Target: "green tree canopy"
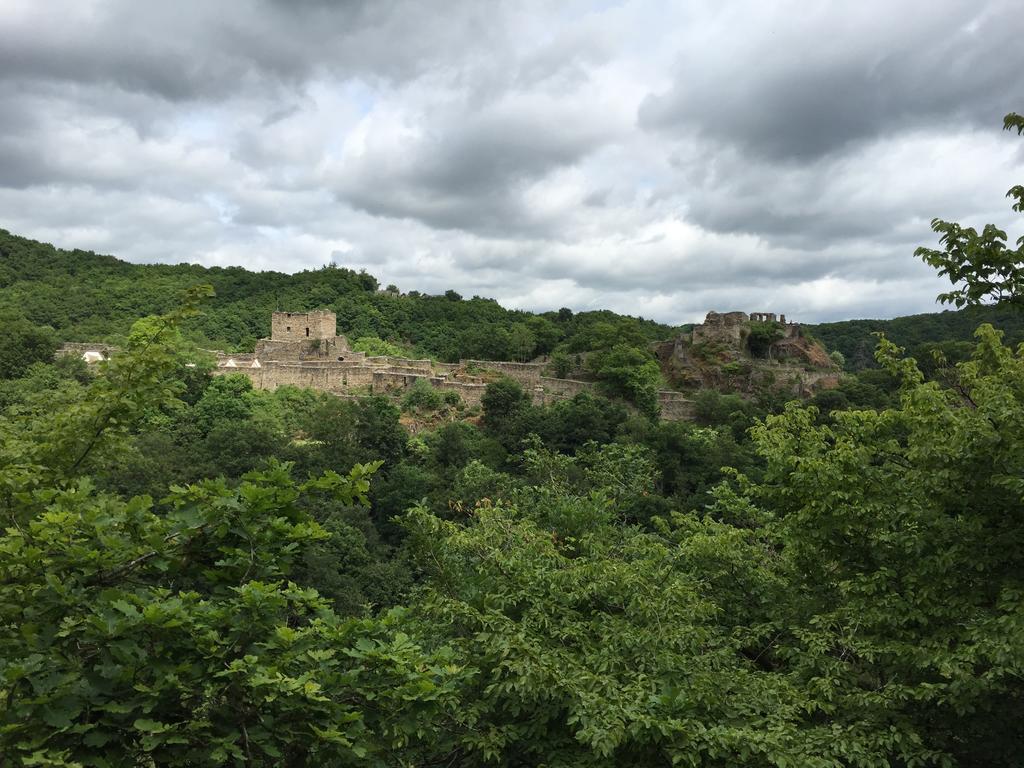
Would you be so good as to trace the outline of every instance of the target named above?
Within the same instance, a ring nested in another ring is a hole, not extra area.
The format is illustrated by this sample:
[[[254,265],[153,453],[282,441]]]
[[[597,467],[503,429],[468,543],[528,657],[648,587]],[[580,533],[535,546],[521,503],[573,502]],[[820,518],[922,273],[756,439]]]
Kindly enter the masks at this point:
[[[961,307],[977,305],[988,302],[1021,304],[1024,300],[1024,236],[1017,239],[1016,248],[1007,247],[1007,232],[991,224],[986,225],[980,233],[974,228],[934,218],[931,228],[940,235],[941,249],[917,248],[916,255],[935,268],[954,285],[954,290],[940,295],[938,300]],[[1024,212],[1024,185],[1015,185],[1006,193],[1013,201],[1013,211]],[[1024,133],[1024,116],[1012,113],[1005,117],[1004,130],[1017,130],[1018,135]]]
[[[3,331],[0,335],[0,380],[20,377],[26,374],[32,364],[38,362],[47,362],[51,360],[58,346],[57,338],[52,328],[36,325],[28,320],[22,315],[12,310],[0,312],[0,327]]]

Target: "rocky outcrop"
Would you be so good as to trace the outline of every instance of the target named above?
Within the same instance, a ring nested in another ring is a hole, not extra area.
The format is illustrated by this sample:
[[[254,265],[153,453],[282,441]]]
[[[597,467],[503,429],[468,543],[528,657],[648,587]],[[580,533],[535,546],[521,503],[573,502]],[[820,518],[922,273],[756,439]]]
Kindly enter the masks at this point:
[[[748,394],[765,387],[775,388],[799,396],[808,396],[816,390],[838,385],[839,370],[819,343],[805,336],[799,323],[786,322],[785,316],[759,312],[749,314],[739,311],[726,313],[708,312],[704,323],[694,326],[691,332],[657,346],[656,351],[666,377],[676,386],[684,390],[714,389]]]

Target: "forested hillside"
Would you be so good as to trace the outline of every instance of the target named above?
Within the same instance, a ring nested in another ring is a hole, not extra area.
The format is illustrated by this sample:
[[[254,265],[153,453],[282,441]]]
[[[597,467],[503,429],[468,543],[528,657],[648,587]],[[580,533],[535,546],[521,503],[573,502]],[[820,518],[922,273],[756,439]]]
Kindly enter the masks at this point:
[[[605,311],[574,313],[566,309],[541,315],[504,309],[494,300],[475,297],[466,300],[451,290],[442,296],[425,296],[412,291],[402,296],[383,291],[373,276],[332,265],[291,275],[275,272],[252,272],[239,267],[222,268],[191,265],[137,265],[89,252],[63,250],[0,230],[0,310],[21,314],[34,324],[52,327],[62,340],[122,341],[136,318],[165,313],[177,305],[188,288],[200,284],[210,284],[216,292],[201,317],[190,320],[183,328],[185,335],[203,346],[234,350],[251,350],[256,339],[269,335],[271,313],[275,310],[299,311],[326,307],[336,312],[339,330],[353,340],[367,336],[402,345],[409,351],[452,362],[460,358],[518,360],[550,353],[559,344],[574,352],[622,343],[643,343],[672,337],[672,327]]]
[[[888,320],[851,320],[806,326],[807,330],[826,345],[829,350],[838,351],[843,355],[849,370],[858,370],[876,365],[874,354],[880,333],[918,358],[927,358],[932,350],[940,350],[954,360],[960,360],[972,347],[973,333],[980,324],[987,323],[1004,332],[1007,343],[1016,344],[1024,341],[1024,316],[1016,309],[1006,306],[974,306],[957,311],[947,311],[899,317]]]
[[[493,300],[477,297],[465,299],[452,292],[442,296],[425,296],[411,290],[401,295],[382,290],[374,276],[335,266],[293,274],[191,265],[140,265],[80,250],[64,250],[0,230],[0,310],[55,329],[60,340],[121,342],[138,317],[170,311],[189,287],[207,283],[216,290],[202,317],[191,320],[182,328],[185,335],[203,346],[234,351],[251,350],[256,339],[269,335],[269,314],[276,309],[303,310],[324,307],[337,312],[339,329],[352,339],[374,338],[398,345],[408,352],[450,361],[462,358],[504,360],[529,359],[561,349],[572,352],[609,348],[619,342],[642,346],[647,342],[671,338],[679,329],[647,320],[625,317],[608,311],[531,313],[504,309]],[[874,351],[879,331],[920,358],[938,346],[958,360],[968,347],[975,327],[986,322],[1005,332],[1008,343],[1024,342],[1024,320],[1018,312],[1005,307],[973,307],[965,309],[880,320],[853,320],[804,326],[829,349],[843,354],[848,371],[875,366]]]
[[[427,387],[410,387],[403,398],[334,395],[287,386],[261,391],[237,373],[217,376],[197,342],[233,338],[226,317],[270,309],[278,287],[297,303],[348,307],[369,332],[423,349],[444,322],[463,342],[471,324],[560,330],[553,345],[589,350],[605,394],[630,397],[652,363],[643,341],[666,328],[609,314],[541,316],[507,312],[488,300],[382,296],[371,277],[333,268],[293,277],[191,267],[138,267],[88,254],[64,254],[9,235],[5,241],[0,404],[0,764],[29,768],[406,766],[879,768],[1020,766],[1024,742],[1024,346],[1011,347],[989,323],[961,342],[957,313],[929,332],[916,317],[892,322],[919,346],[934,341],[962,362],[934,356],[922,367],[889,340],[878,340],[874,363],[803,403],[765,386],[738,396],[706,389],[697,395],[693,421],[659,422],[653,413],[589,391],[543,406],[507,377],[488,382],[477,409]],[[940,248],[918,253],[950,278],[960,303],[1024,307],[1024,242],[1010,250],[1001,230],[974,231],[936,220]],[[77,356],[52,357],[59,335],[93,332],[119,338],[121,351],[90,369]],[[1024,212],[1024,187],[1014,187],[1015,209]],[[1024,118],[1011,114],[1006,123],[1024,133]]]
[[[951,371],[956,388],[927,381],[889,345],[880,350],[883,378],[856,380],[827,395],[862,398],[856,410],[779,409],[781,404],[706,393],[695,423],[658,423],[591,394],[539,408],[510,380],[490,384],[478,419],[420,393],[397,405],[379,397],[353,401],[291,388],[255,392],[242,376],[209,377],[180,329],[198,309],[190,303],[162,318],[137,321],[121,353],[95,375],[74,357],[22,367],[0,387],[0,516],[0,758],[17,766],[527,766],[746,766],[1011,765],[1024,748],[1018,724],[1022,713],[1021,498],[1024,360],[983,330],[973,361]],[[410,432],[409,416],[436,425]]]

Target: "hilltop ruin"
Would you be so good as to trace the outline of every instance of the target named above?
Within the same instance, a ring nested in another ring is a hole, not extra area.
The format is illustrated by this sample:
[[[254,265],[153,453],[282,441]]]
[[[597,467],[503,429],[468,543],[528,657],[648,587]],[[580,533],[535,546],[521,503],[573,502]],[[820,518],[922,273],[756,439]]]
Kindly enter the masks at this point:
[[[543,376],[547,364],[462,359],[457,363],[440,363],[427,359],[414,359],[386,356],[368,356],[364,353],[352,351],[346,338],[337,334],[335,314],[325,311],[305,313],[275,312],[272,318],[271,338],[258,341],[252,354],[218,354],[215,375],[234,373],[246,375],[257,389],[272,389],[284,385],[315,389],[340,395],[400,395],[422,379],[441,391],[454,391],[469,406],[478,406],[489,382],[497,376],[506,376],[518,382],[530,394],[534,404],[541,405],[569,398],[593,388],[593,382]],[[670,420],[688,419],[692,414],[692,401],[680,392],[666,390],[658,393],[662,419]]]
[[[672,383],[684,389],[710,388],[747,394],[761,387],[775,388],[802,397],[810,396],[819,389],[835,387],[838,383],[840,371],[820,343],[806,336],[800,324],[787,321],[785,315],[763,312],[746,313],[737,311],[722,313],[712,311],[707,314],[704,323],[694,326],[691,332],[659,345],[657,351],[663,370]]]
[[[478,406],[489,382],[502,375],[517,381],[530,395],[534,404],[541,405],[567,399],[595,387],[594,382],[545,376],[546,363],[475,360],[464,359],[457,363],[441,363],[426,359],[368,355],[352,350],[346,337],[337,333],[336,314],[325,309],[301,313],[274,311],[271,320],[271,337],[258,340],[252,353],[231,354],[217,351],[214,375],[240,374],[248,377],[256,389],[272,389],[287,385],[352,397],[375,395],[399,396],[422,379],[438,390],[455,392],[467,406]],[[819,344],[805,336],[798,324],[771,313],[709,312],[704,322],[673,340],[654,345],[665,375],[676,387],[691,392],[706,388],[749,393],[760,386],[770,386],[802,397],[838,383],[839,370]],[[657,394],[662,420],[692,419],[694,402],[688,393],[675,390],[660,390]],[[105,344],[68,343],[59,353],[80,356],[91,364],[106,359],[116,350]],[[767,338],[766,356],[761,360],[751,350],[752,338]]]

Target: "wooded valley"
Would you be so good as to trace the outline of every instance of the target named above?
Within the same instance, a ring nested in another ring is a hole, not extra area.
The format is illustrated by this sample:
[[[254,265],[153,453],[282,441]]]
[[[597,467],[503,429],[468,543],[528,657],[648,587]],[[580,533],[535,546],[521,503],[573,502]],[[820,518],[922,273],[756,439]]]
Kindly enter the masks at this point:
[[[659,376],[652,345],[682,330],[608,312],[517,313],[486,299],[383,291],[372,276],[335,266],[291,275],[189,266],[136,265],[4,234],[0,240],[0,517],[0,755],[5,765],[44,766],[537,766],[980,766],[1017,764],[1024,751],[1024,356],[1017,284],[1024,259],[998,230],[979,233],[937,221],[941,249],[918,254],[952,279],[960,312],[806,327],[846,366],[839,386],[798,401],[769,387],[753,393],[701,390],[693,421],[659,422],[635,403],[637,376]],[[208,348],[244,348],[265,334],[272,309],[329,307],[354,343],[378,354],[414,353],[442,360],[588,357],[598,390],[541,407],[508,378],[490,382],[479,410],[463,409],[426,387],[401,398],[347,398],[291,387],[255,391],[244,376],[212,376]],[[121,350],[97,366],[54,354],[61,341],[106,340]]]

